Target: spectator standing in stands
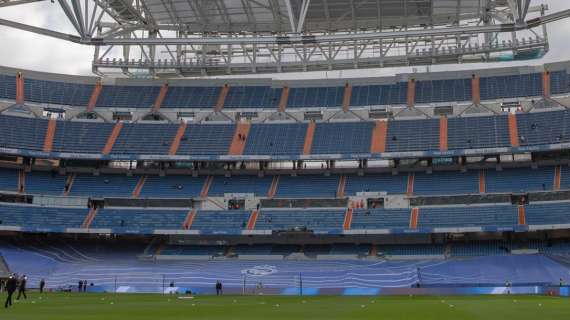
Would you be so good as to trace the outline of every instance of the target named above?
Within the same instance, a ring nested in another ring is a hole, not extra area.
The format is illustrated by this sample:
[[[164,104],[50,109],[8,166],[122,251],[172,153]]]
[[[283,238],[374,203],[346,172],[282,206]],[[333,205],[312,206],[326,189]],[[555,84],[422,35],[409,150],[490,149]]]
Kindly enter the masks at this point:
[[[45,280],[43,279],[41,279],[39,286],[40,293],[43,293],[45,286]]]
[[[12,305],[12,297],[17,288],[17,281],[15,275],[12,274],[6,282],[5,285],[7,293],[7,296],[5,304],[5,308],[7,308]]]
[[[18,295],[16,299],[18,301],[23,294],[24,299],[27,299],[26,291],[27,277],[28,276],[24,275],[20,278],[20,281],[18,289]]]

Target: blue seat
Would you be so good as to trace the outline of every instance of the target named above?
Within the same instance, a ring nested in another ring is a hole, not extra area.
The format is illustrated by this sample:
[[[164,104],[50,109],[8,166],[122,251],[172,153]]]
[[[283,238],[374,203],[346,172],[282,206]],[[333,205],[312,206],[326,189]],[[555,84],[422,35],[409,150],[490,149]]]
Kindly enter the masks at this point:
[[[156,100],[161,88],[160,86],[128,86],[116,85],[110,86],[104,85],[97,100],[96,107],[113,107],[136,108],[150,108]]]
[[[131,197],[139,178],[139,177],[120,175],[103,175],[97,176],[85,174],[78,174],[75,178],[69,194],[71,196],[96,197]]]
[[[479,193],[479,175],[478,171],[469,171],[465,172],[451,171],[443,171],[441,172],[435,172],[431,174],[421,173],[415,173],[414,178],[414,194],[421,195],[442,195],[465,194]]]
[[[206,178],[203,176],[198,177],[186,176],[166,176],[162,177],[158,176],[147,176],[143,187],[141,190],[140,197],[145,198],[194,198],[199,197]]]
[[[410,217],[410,209],[390,209],[378,208],[376,209],[357,209],[353,210],[351,229],[359,230],[366,229],[406,229],[409,227]]]
[[[346,175],[345,194],[348,195],[355,195],[359,192],[385,192],[389,194],[402,194],[406,193],[407,187],[407,174],[400,174],[396,175],[388,174],[369,174],[364,176],[350,175]]]
[[[199,210],[196,215],[191,226],[191,230],[198,230],[203,233],[217,233],[238,234],[247,227],[247,223],[251,215],[250,211],[233,210],[227,211],[213,211]]]
[[[281,176],[279,180],[276,197],[281,198],[285,198],[289,197],[294,198],[309,198],[313,197],[318,198],[334,198],[338,189],[339,177],[337,176],[311,176],[309,184],[306,176],[298,176],[294,177],[290,176]]]
[[[221,91],[221,87],[188,87],[170,86],[164,99],[161,108],[207,108],[211,109],[215,107],[216,104]]]
[[[363,122],[359,123],[319,123],[316,125],[311,152],[313,154],[333,154],[370,153],[372,131],[375,125],[374,122]]]
[[[266,197],[271,185],[273,178],[272,176],[261,177],[245,175],[241,176],[239,175],[235,175],[230,177],[215,176],[209,189],[208,196],[224,196],[224,194],[251,193],[261,197]]]
[[[177,209],[173,210],[157,209],[147,209],[135,208],[133,209],[100,209],[97,213],[91,224],[90,228],[110,228],[117,233],[151,233],[155,230],[181,230],[185,219],[189,211]]]
[[[137,124],[125,123],[122,128],[112,148],[112,154],[140,154],[151,155],[158,154],[167,155],[178,130],[179,125],[165,124]]]
[[[500,206],[465,206],[443,207],[429,207],[421,208],[419,213],[418,224],[418,228],[433,228],[456,227],[513,227],[518,225],[518,211],[516,206],[506,205]]]
[[[180,142],[179,148],[177,154],[181,155],[206,156],[225,155],[227,154],[232,141],[236,126],[234,125],[223,125],[206,124],[202,125],[188,125],[185,134]]]
[[[25,192],[33,194],[41,194],[62,195],[64,191],[66,180],[67,179],[65,175],[60,175],[56,172],[32,171],[34,172],[25,173]]]
[[[554,167],[540,167],[536,169],[526,168],[505,169],[501,171],[491,170],[485,170],[486,191],[489,193],[506,192],[512,192],[545,191],[552,190],[554,178]]]
[[[248,135],[246,145],[244,151],[244,155],[299,155],[303,153],[303,149],[307,128],[307,123],[296,123],[294,124],[252,124]]]
[[[508,122],[508,117],[505,115],[500,115],[496,116],[484,116],[462,117],[453,117],[448,119],[448,150],[465,149],[490,148],[506,147],[510,147],[510,140]]]
[[[386,146],[386,151],[391,152],[427,151],[439,151],[439,119],[427,119],[425,120],[409,120],[389,121],[388,126]]]
[[[296,228],[304,228],[318,232],[341,232],[345,214],[345,209],[316,209],[302,210],[298,209],[284,210],[261,209],[256,222],[255,229],[260,230],[288,230]]]
[[[114,124],[89,121],[57,121],[53,144],[52,148],[54,152],[79,153],[101,153],[105,146],[108,138],[113,130]]]

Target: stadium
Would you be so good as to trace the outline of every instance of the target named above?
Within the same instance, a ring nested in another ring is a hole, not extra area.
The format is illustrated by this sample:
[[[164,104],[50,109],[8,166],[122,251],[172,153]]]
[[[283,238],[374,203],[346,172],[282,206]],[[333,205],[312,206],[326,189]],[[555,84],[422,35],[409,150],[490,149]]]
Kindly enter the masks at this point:
[[[475,319],[534,318],[562,319],[570,312],[570,60],[545,61],[551,50],[548,27],[570,17],[570,10],[551,10],[548,3],[519,0],[59,0],[0,0],[0,29],[27,32],[93,49],[89,75],[54,73],[3,64],[0,68],[0,280],[8,280],[31,291],[4,309],[8,319],[147,319],[290,319],[294,317],[318,319]],[[29,21],[4,19],[2,10],[43,5],[59,12],[69,26],[67,30],[40,27]],[[357,76],[344,77],[341,72],[353,70]]]

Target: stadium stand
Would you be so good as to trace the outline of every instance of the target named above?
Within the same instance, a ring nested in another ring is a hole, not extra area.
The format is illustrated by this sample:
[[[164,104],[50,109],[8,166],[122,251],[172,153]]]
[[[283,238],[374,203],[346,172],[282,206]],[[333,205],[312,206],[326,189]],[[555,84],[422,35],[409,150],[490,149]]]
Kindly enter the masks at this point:
[[[380,85],[358,86],[352,86],[352,92],[350,106],[364,106],[387,105],[397,105],[406,103],[407,93],[407,82],[399,82],[393,85]]]
[[[245,155],[298,155],[302,153],[307,128],[307,124],[300,124],[253,124],[251,127],[247,136],[247,141],[244,152]]]
[[[118,137],[113,146],[111,153],[114,154],[168,154],[169,149],[179,127],[174,125],[154,124],[133,124],[127,123],[124,124]]]
[[[338,176],[312,176],[310,184],[306,183],[306,177],[300,176],[280,176],[276,197],[279,198],[285,198],[289,197],[294,198],[335,198],[338,186]]]
[[[388,174],[380,175],[372,174],[362,176],[352,175],[348,175],[346,179],[345,193],[349,195],[356,195],[357,192],[385,192],[389,194],[402,194],[406,192],[407,178],[407,174],[392,175]]]
[[[98,211],[90,227],[94,229],[108,228],[112,229],[114,233],[129,233],[131,232],[152,234],[154,230],[159,229],[174,230],[181,229],[182,224],[187,213],[187,210],[167,210],[163,209],[159,210],[147,209],[110,209],[105,208]]]
[[[16,97],[16,77],[11,75],[6,75],[0,74],[0,98],[7,99],[15,99]]]
[[[567,214],[570,207],[570,203],[566,202],[562,202],[558,203],[537,203],[526,206],[526,220],[529,225],[554,225],[570,224],[570,219]]]
[[[389,152],[426,151],[432,151],[439,150],[439,120],[435,119],[431,119],[427,120],[411,120],[393,121],[389,123],[388,130],[386,151]]]
[[[147,176],[139,197],[146,198],[152,197],[157,198],[191,198],[200,196],[206,177],[202,176],[198,177],[186,176],[173,176],[161,177],[153,175],[154,176]]]
[[[265,86],[232,86],[229,91],[225,99],[224,108],[277,108],[282,91],[282,88],[273,88]]]
[[[99,176],[83,174],[77,174],[69,193],[70,196],[93,197],[124,197],[129,198],[134,190],[138,180],[137,177],[122,175],[99,175]]]
[[[58,121],[57,124],[53,144],[53,151],[56,152],[79,153],[100,153],[105,146],[108,137],[112,132],[114,124],[82,121]]]
[[[29,101],[53,104],[58,105],[81,106],[86,106],[94,87],[93,85],[80,84],[40,80],[30,79],[26,79],[24,86],[24,93],[27,100]]]
[[[453,228],[468,227],[512,227],[517,225],[517,208],[513,206],[459,206],[455,207],[444,207],[438,208],[430,207],[420,208],[418,228],[445,228],[449,227]]]
[[[359,153],[367,153],[370,151],[371,137],[371,133],[374,126],[374,122],[366,122],[362,123],[320,123],[316,125],[312,145],[311,153],[316,154],[333,154],[338,153],[342,154]]]
[[[25,192],[35,194],[43,194],[58,195],[62,195],[64,191],[66,180],[66,176],[60,175],[55,171],[50,172],[37,172],[29,173],[25,174],[25,182],[24,186]],[[17,180],[13,178],[12,182]],[[2,186],[0,189],[5,190]]]
[[[212,108],[215,106],[222,87],[188,87],[170,86],[162,104],[162,108]]]
[[[260,211],[255,228],[259,230],[282,230],[303,229],[312,230],[316,232],[332,232],[340,230],[344,217],[344,210],[320,210],[316,209],[298,210],[273,210],[265,209]]]
[[[410,217],[410,209],[358,209],[353,211],[353,215],[351,229],[355,230],[374,229],[406,229],[409,227]]]
[[[150,108],[155,101],[160,91],[160,86],[139,86],[135,87],[131,86],[117,86],[119,85],[110,86],[104,85],[96,105],[98,107],[107,107],[146,108]]]
[[[28,230],[35,231],[48,230],[52,232],[64,232],[66,228],[79,228],[87,214],[87,208],[68,208],[46,207],[26,205],[18,205],[0,204],[0,216],[1,226],[21,227],[23,231]]]
[[[289,96],[287,108],[309,108],[316,107],[333,108],[342,106],[343,99],[344,87],[322,87],[300,88],[295,88],[291,87],[289,91]]]
[[[447,119],[447,150],[458,150],[511,147],[507,115],[495,116],[483,116]],[[316,124],[309,151],[312,155],[337,155],[348,158],[353,154],[369,154],[371,147],[374,122],[323,123]],[[304,153],[304,143],[309,129],[306,123],[292,124],[252,124],[244,150],[245,155],[298,157]],[[126,156],[147,155],[167,155],[181,125],[138,123],[124,123],[110,152]],[[100,154],[115,124],[83,121],[56,121],[51,151],[69,154],[73,153]],[[440,152],[440,119],[423,120],[398,120],[388,121],[386,139],[386,152]],[[204,156],[221,156],[227,154],[236,128],[234,124],[188,124],[185,128],[175,155]],[[566,111],[553,111],[519,115],[517,123],[518,133],[517,142],[522,146],[545,146],[562,143],[568,139],[564,133],[566,129]],[[44,150],[44,141],[47,135],[48,121],[41,119],[1,115],[0,120],[0,146],[17,150],[21,153]]]
[[[204,210],[198,212],[192,224],[191,229],[194,230],[198,230],[202,233],[235,234],[240,234],[242,230],[246,229],[246,225],[251,213],[252,212],[239,210],[221,211],[208,211]]]
[[[456,117],[448,119],[448,147],[450,150],[459,149],[474,149],[481,148],[504,147],[509,146],[509,137],[507,116],[499,115],[501,116],[485,117],[481,116],[460,118]]]
[[[224,196],[224,194],[242,194],[249,193],[254,194],[257,196],[263,197],[267,196],[268,191],[271,185],[273,178],[272,176],[261,177],[241,175],[242,176],[236,176],[226,177],[216,176],[213,180],[212,184],[209,189],[209,196]]]
[[[189,125],[186,129],[186,134],[182,137],[177,154],[182,155],[224,155],[228,152],[235,130],[235,125]]]
[[[542,191],[553,190],[554,167],[540,167],[532,170],[522,168],[502,171],[492,170],[487,170],[485,175],[486,183],[486,190],[488,193],[503,192],[515,192]]]
[[[415,99],[417,103],[435,103],[455,101],[469,101],[472,99],[471,92],[472,94],[471,79],[458,79],[456,80],[443,80],[421,81],[416,81],[416,92]]]
[[[0,126],[2,133],[0,136],[0,146],[6,148],[18,148],[32,150],[43,150],[44,140],[47,129],[48,121],[24,117],[0,116]]]
[[[466,172],[439,172],[435,174],[415,173],[414,176],[414,194],[421,195],[440,195],[463,194],[473,194],[478,192],[478,171],[468,171]]]
[[[521,114],[517,115],[517,119],[518,131],[522,145],[530,145],[551,144],[568,142],[570,138],[566,133],[566,128],[568,128],[568,123],[570,116],[566,110],[564,111],[559,111],[541,112]]]

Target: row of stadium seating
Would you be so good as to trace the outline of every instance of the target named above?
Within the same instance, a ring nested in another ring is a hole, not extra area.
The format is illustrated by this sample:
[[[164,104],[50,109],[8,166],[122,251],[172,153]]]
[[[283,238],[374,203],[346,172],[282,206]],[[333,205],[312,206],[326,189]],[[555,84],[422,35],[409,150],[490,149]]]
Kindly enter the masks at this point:
[[[349,231],[353,233],[374,233],[374,230],[388,230],[393,233],[401,233],[410,230],[427,233],[441,232],[447,228],[478,228],[471,231],[512,230],[520,226],[517,206],[509,205],[465,205],[445,207],[421,207],[418,211],[417,225],[412,225],[412,216],[409,209],[358,209],[354,210]],[[120,234],[129,233],[151,234],[164,230],[174,231],[183,229],[190,211],[181,209],[105,208],[98,209],[89,227],[93,229],[110,229],[112,233]],[[64,232],[68,228],[81,228],[90,212],[87,208],[70,208],[44,207],[32,205],[14,205],[2,204],[0,208],[0,223],[2,227],[20,227],[22,231],[51,232]],[[345,217],[345,209],[261,209],[250,230],[271,230],[276,231],[311,230],[317,233],[342,234]],[[188,229],[198,231],[202,234],[240,234],[247,229],[252,212],[240,210],[220,211],[201,210],[194,214]],[[570,203],[566,202],[533,203],[525,206],[526,225],[548,228],[570,224],[570,217],[567,213],[570,208]]]
[[[84,106],[88,104],[95,85],[41,80],[26,78],[24,88],[25,97],[28,101],[61,105]],[[538,73],[516,75],[483,77],[480,80],[481,100],[537,96],[542,96],[542,75]],[[151,108],[160,92],[160,86],[104,85],[95,106],[102,107],[130,107]],[[471,100],[472,88],[471,79],[416,81],[415,88],[416,103],[435,103]],[[394,84],[378,85],[357,85],[352,88],[350,106],[363,106],[407,104],[408,82],[399,82]],[[269,86],[231,86],[225,100],[224,108],[278,108],[283,88],[273,88]],[[215,106],[222,90],[222,87],[206,86],[184,87],[170,86],[162,103],[163,108],[211,108]],[[287,105],[289,108],[312,107],[339,107],[343,106],[344,87],[302,87],[298,88],[290,88]],[[563,71],[551,72],[551,88],[553,94],[569,92],[568,75]],[[16,93],[15,76],[0,75],[0,98],[15,99]]]
[[[448,118],[447,150],[511,147],[507,115],[478,117]],[[333,123],[316,123],[310,153],[315,155],[336,154],[370,154],[375,122],[339,122]],[[302,155],[308,130],[308,123],[252,124],[247,136],[243,155],[296,156]],[[179,124],[124,123],[110,151],[111,155],[167,155],[179,128]],[[82,121],[56,121],[52,152],[101,154],[116,124]],[[385,139],[385,152],[440,151],[440,121],[436,119],[421,120],[400,120],[388,121]],[[523,114],[516,115],[520,146],[537,146],[570,142],[570,112],[566,110]],[[181,138],[176,154],[198,156],[220,156],[228,154],[236,129],[236,124],[189,124]],[[43,151],[49,120],[0,115],[0,147],[24,150]]]
[[[191,255],[196,256],[207,255],[211,256],[218,255],[258,256],[281,255],[288,255],[301,252],[308,256],[323,255],[372,255],[375,251],[377,255],[398,256],[436,256],[463,257],[486,256],[508,255],[514,250],[537,250],[541,253],[550,254],[559,254],[570,253],[570,242],[562,241],[545,241],[533,240],[525,242],[511,242],[499,240],[492,240],[488,241],[458,242],[450,242],[446,245],[440,244],[350,244],[300,245],[259,244],[251,245],[242,244],[233,246],[181,245],[163,245],[156,248],[148,254],[171,255]]]
[[[483,170],[485,176],[480,178],[481,170],[459,171],[436,171],[430,174],[419,172],[413,173],[413,181],[409,181],[410,174],[402,173],[396,175],[390,174],[345,175],[343,196],[353,196],[360,192],[384,192],[388,194],[437,195],[472,194],[480,193],[479,179],[485,179],[485,193],[514,193],[534,191],[554,191],[555,167],[548,166],[535,168],[515,168],[498,171],[493,169]],[[19,190],[18,170],[0,169],[0,191],[23,192],[34,194],[65,195],[98,198],[105,197],[132,197],[138,182],[142,176],[133,176],[110,174],[93,175],[89,174],[74,174],[70,177],[53,172],[35,171],[24,173],[23,190]],[[276,198],[336,198],[341,180],[339,175],[301,175],[295,176],[283,175],[276,178]],[[204,188],[207,176],[196,177],[180,175],[169,175],[165,176],[147,175],[137,197],[146,198],[195,198],[200,196]],[[254,194],[259,197],[266,197],[270,191],[274,176],[237,175],[232,177],[214,176],[207,192],[207,196],[223,196],[227,194],[245,193]],[[560,166],[560,189],[570,189],[570,167]],[[408,190],[408,182],[412,185]]]

